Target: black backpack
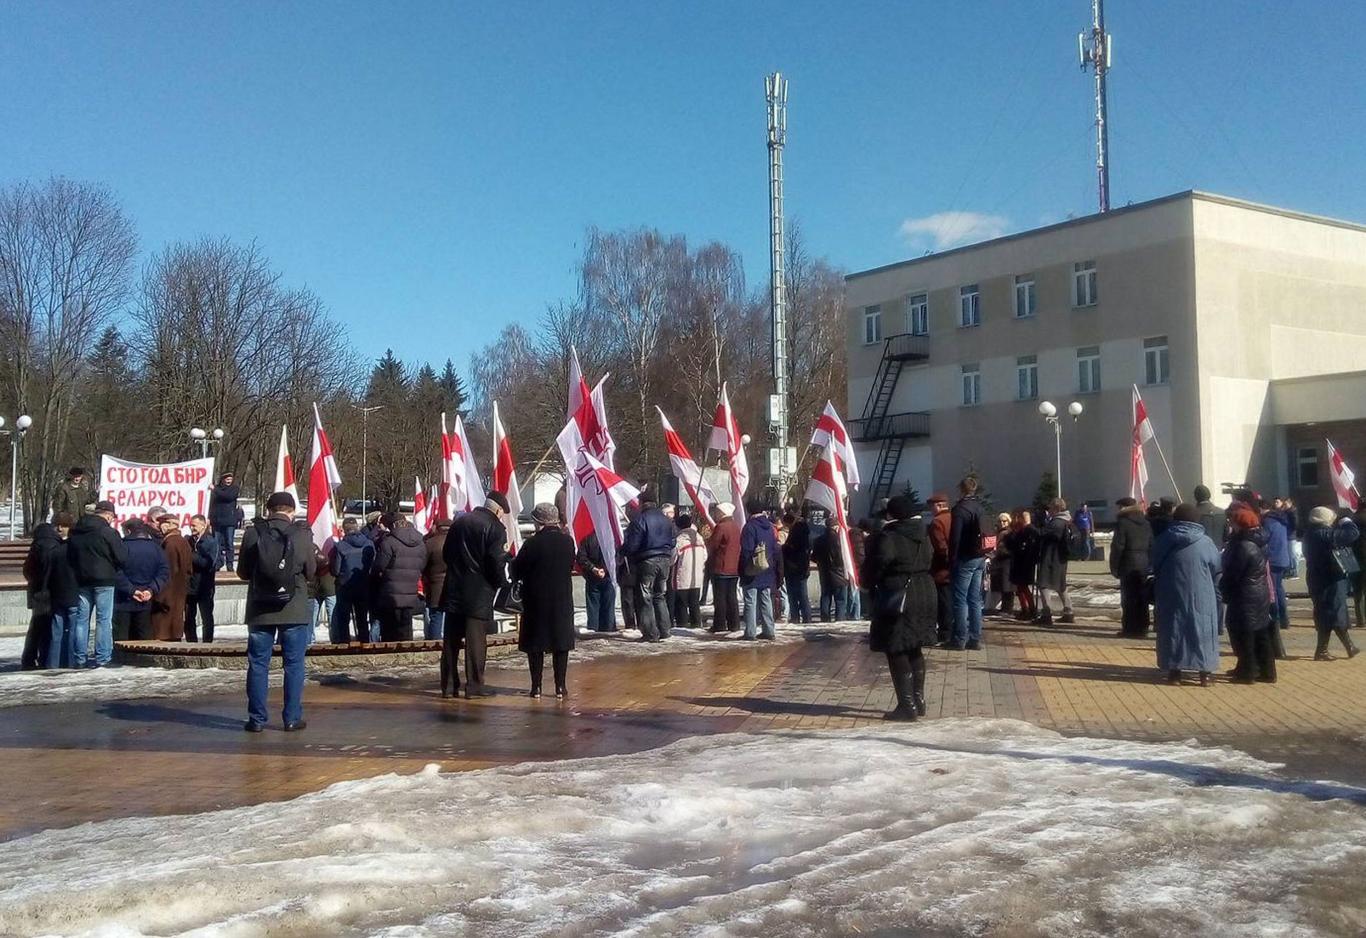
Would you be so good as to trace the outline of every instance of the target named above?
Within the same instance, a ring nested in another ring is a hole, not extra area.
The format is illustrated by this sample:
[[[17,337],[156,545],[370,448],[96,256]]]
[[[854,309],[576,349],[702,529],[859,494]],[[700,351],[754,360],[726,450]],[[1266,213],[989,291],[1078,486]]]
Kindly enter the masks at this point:
[[[293,598],[297,585],[295,571],[296,567],[294,538],[292,529],[281,530],[264,519],[256,518],[252,523],[257,535],[256,546],[256,560],[250,580],[251,597],[254,601],[285,606]]]

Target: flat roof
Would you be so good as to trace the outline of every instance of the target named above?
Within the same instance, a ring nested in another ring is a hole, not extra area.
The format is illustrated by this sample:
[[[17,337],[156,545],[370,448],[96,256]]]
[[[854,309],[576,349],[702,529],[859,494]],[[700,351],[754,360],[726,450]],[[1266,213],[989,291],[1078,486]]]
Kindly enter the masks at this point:
[[[1108,212],[1092,214],[979,242],[964,245],[848,274],[845,279],[850,280],[953,255],[1076,226],[1098,222],[1171,202],[1187,199],[1198,199],[1252,211],[1260,212],[1362,232],[1366,232],[1366,224],[1291,210],[1199,190],[1186,190],[1165,196],[1112,209]]]

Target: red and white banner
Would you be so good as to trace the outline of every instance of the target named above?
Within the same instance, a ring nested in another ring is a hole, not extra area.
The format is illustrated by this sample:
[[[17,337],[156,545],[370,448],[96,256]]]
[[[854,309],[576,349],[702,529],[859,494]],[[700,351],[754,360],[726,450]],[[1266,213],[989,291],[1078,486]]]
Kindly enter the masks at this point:
[[[277,458],[275,482],[273,492],[287,492],[295,498],[296,504],[299,500],[298,490],[288,447],[287,426],[282,425],[281,436]]]
[[[310,462],[307,514],[307,521],[313,541],[320,551],[326,554],[334,541],[340,538],[340,530],[332,498],[335,491],[341,484],[341,479],[331,447],[323,428],[316,403],[314,404],[315,424]]]
[[[507,543],[510,554],[514,554],[521,548],[522,538],[518,521],[523,509],[512,451],[506,432],[501,422],[496,400],[493,404],[493,434],[495,451],[492,484],[494,490],[503,492],[509,502],[509,511],[503,514],[502,521],[507,533]]]
[[[566,420],[572,419],[574,414],[579,408],[583,401],[591,396],[591,391],[583,376],[576,348],[571,345],[570,351],[571,355],[569,367],[568,384],[568,404],[566,416]]]
[[[580,405],[557,437],[557,444],[566,468],[566,524],[576,543],[580,543],[591,533],[596,533],[609,576],[615,581],[615,551],[624,538],[619,513],[612,504],[624,504],[616,500],[628,491],[632,493],[627,501],[633,500],[639,493],[615,473],[608,459],[615,447],[607,428],[603,387],[604,377]]]
[[[415,477],[414,500],[412,514],[412,525],[425,536],[430,530],[432,525],[432,515],[429,504],[419,477]]]
[[[443,412],[441,416],[442,430],[442,517],[453,520],[457,512],[468,512],[484,504],[486,498],[461,417],[457,413],[453,431],[447,432],[446,416]]]
[[[846,428],[832,403],[827,401],[824,411],[820,416],[810,441],[811,445],[834,450],[835,461],[849,487],[857,490],[861,482],[855,453]]]
[[[214,478],[214,461],[213,457],[168,464],[144,464],[122,460],[108,455],[102,455],[99,484],[99,499],[113,501],[117,522],[145,515],[148,509],[159,505],[180,517],[181,527],[187,527],[193,514],[206,514]]]
[[[739,428],[729,401],[727,386],[723,383],[709,442],[709,448],[726,453],[732,485],[732,497],[735,508],[734,518],[742,527],[746,520],[743,504],[749,481],[749,471],[744,446],[745,440]]]
[[[1144,493],[1148,480],[1148,475],[1144,456],[1143,445],[1154,437],[1154,432],[1143,401],[1136,385],[1132,388],[1132,409],[1133,423],[1131,437],[1130,476],[1130,490],[1129,495],[1142,505],[1145,501]]]
[[[852,588],[858,589],[859,583],[858,572],[853,553],[846,507],[848,493],[843,472],[834,446],[826,446],[814,468],[805,496],[807,500],[826,508],[840,527],[840,548],[845,570]]]
[[[673,474],[685,488],[703,523],[711,524],[712,512],[717,500],[704,478],[702,471],[693,459],[685,444],[671,425],[661,408],[657,407],[663,426],[667,449]]]
[[[1328,450],[1330,477],[1339,507],[1350,509],[1354,511],[1359,507],[1360,499],[1354,484],[1354,472],[1347,466],[1340,453],[1331,442],[1326,440]]]

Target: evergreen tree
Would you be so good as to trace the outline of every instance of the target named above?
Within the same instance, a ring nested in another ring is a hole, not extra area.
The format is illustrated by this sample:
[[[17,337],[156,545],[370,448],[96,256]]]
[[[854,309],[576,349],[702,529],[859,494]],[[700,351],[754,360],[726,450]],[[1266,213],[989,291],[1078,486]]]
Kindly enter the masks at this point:
[[[367,392],[367,400],[379,397],[390,397],[396,392],[405,392],[408,384],[403,363],[396,358],[391,349],[386,349],[385,355],[378,361],[372,371]]]
[[[463,417],[468,417],[468,411],[466,407],[468,396],[462,379],[456,371],[451,360],[447,359],[442,373],[439,379],[439,383],[443,394],[443,409],[449,414],[459,413]]]
[[[1034,497],[1034,508],[1036,516],[1040,516],[1046,512],[1054,500],[1058,497],[1059,491],[1055,475],[1051,470],[1043,473],[1041,480]]]

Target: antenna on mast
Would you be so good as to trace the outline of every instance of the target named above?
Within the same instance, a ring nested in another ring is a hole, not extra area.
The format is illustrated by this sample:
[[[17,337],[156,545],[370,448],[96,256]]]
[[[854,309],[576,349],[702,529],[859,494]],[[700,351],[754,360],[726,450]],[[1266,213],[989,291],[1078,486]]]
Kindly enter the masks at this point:
[[[1105,31],[1103,0],[1092,0],[1093,23],[1089,35],[1084,32],[1078,34],[1078,44],[1081,69],[1093,68],[1095,76],[1097,143],[1097,166],[1099,210],[1102,214],[1110,210],[1107,87],[1107,74],[1111,65],[1111,36]]]
[[[784,207],[783,180],[783,150],[786,139],[788,82],[778,71],[765,78],[768,119],[769,184],[771,257],[770,262],[771,288],[772,366],[775,392],[770,396],[769,419],[774,435],[774,449],[770,451],[769,470],[780,501],[784,497],[788,472],[794,470],[796,466],[789,466],[788,429],[788,401],[789,391],[787,326],[786,317]]]

